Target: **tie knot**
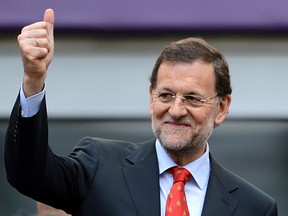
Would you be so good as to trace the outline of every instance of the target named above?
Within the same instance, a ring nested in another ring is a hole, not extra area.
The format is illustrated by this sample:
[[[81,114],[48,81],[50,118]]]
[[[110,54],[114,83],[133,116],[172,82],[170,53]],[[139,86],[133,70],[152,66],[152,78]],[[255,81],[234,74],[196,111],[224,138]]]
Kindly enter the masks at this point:
[[[192,176],[190,172],[187,169],[178,167],[173,167],[169,169],[169,173],[170,171],[173,175],[174,181],[174,185],[177,182],[181,181],[182,182],[185,184],[188,179]]]

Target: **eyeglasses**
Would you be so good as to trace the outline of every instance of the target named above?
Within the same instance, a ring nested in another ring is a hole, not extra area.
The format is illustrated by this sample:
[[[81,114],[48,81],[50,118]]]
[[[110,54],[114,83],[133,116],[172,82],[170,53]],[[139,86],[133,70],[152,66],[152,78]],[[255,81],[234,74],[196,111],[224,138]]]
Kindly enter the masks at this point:
[[[200,97],[193,95],[188,95],[178,96],[171,92],[163,92],[161,93],[155,93],[153,94],[155,98],[155,99],[164,104],[171,106],[174,102],[176,98],[178,98],[182,100],[188,108],[189,107],[199,107],[206,103],[210,102],[212,99],[218,96],[218,94],[217,92],[214,96],[204,99]]]

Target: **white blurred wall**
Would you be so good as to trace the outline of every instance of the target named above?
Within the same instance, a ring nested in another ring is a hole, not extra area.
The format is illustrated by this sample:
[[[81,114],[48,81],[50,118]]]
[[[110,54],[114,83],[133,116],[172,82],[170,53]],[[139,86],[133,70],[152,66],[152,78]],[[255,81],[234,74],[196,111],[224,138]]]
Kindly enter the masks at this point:
[[[49,69],[49,74],[47,80],[47,96],[49,117],[73,118],[78,117],[149,117],[149,76],[155,61],[163,47],[171,41],[181,39],[170,37],[161,38],[117,39],[110,39],[82,37],[75,38],[63,37],[56,38],[56,53],[52,64]],[[288,39],[263,38],[249,37],[245,38],[213,37],[204,37],[210,43],[220,50],[226,57],[229,64],[232,78],[233,98],[230,114],[231,117],[260,118],[288,118],[288,101],[287,97],[288,87]],[[8,118],[22,81],[22,64],[19,50],[15,37],[11,38],[0,39],[0,118]]]

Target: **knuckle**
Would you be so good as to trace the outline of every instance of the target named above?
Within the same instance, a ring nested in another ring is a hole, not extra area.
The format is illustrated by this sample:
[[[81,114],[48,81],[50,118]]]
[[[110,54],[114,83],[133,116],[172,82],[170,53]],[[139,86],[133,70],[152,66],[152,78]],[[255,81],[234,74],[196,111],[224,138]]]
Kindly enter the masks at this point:
[[[19,34],[17,37],[18,42],[19,41],[22,41],[23,39],[23,34]]]
[[[23,56],[28,57],[26,56],[30,56],[33,51],[31,46],[23,46],[22,48],[22,52]]]
[[[48,33],[46,29],[39,29],[39,35],[41,35],[43,37],[47,37],[48,35]]]
[[[27,32],[28,26],[26,26],[21,29],[21,33],[25,32],[26,30]]]

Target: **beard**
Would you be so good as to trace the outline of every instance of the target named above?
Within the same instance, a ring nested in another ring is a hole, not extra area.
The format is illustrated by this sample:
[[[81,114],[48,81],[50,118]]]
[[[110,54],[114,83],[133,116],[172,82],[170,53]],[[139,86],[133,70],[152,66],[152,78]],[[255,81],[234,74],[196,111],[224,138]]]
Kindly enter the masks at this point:
[[[163,117],[161,123],[157,123],[152,117],[152,128],[156,138],[159,140],[163,148],[170,154],[178,155],[179,156],[183,156],[195,154],[200,151],[205,149],[207,142],[213,131],[214,128],[213,113],[202,126],[197,124],[195,121],[189,119],[189,121],[184,118],[176,121],[170,118],[172,117]],[[183,128],[171,127],[162,123],[167,122],[183,123],[189,126]]]

